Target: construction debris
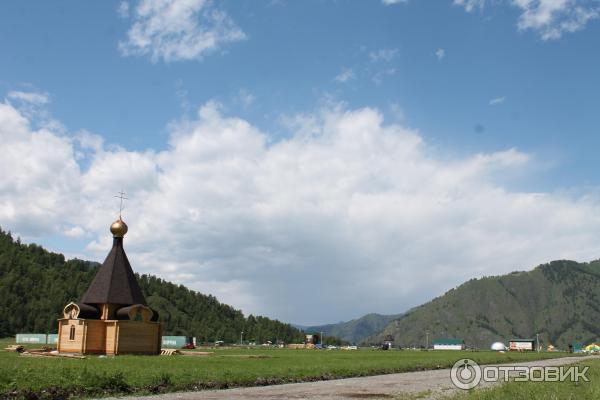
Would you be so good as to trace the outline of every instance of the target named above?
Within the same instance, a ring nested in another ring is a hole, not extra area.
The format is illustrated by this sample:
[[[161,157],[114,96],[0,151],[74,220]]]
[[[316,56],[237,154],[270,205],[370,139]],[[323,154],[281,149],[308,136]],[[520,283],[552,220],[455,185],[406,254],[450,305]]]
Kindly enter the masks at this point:
[[[85,359],[86,357],[82,355],[78,354],[64,353],[60,353],[57,351],[25,351],[19,354],[22,356],[37,357],[61,357],[66,358]]]
[[[222,355],[221,357],[243,358],[252,359],[257,359],[272,358],[272,356],[268,355],[264,355],[258,354],[254,355],[242,354],[237,354],[235,355]]]
[[[42,348],[36,349],[31,349],[27,350],[28,352],[32,353],[46,352],[50,352],[55,350],[57,349],[46,346],[42,346]]]
[[[179,353],[182,355],[189,356],[211,356],[215,354],[214,352],[210,352],[194,351],[184,351]]]
[[[22,353],[25,349],[24,346],[20,345],[9,345],[9,346],[5,348],[5,351]]]
[[[180,350],[174,349],[161,349],[160,355],[163,356],[168,356],[179,355],[182,353],[178,351]]]

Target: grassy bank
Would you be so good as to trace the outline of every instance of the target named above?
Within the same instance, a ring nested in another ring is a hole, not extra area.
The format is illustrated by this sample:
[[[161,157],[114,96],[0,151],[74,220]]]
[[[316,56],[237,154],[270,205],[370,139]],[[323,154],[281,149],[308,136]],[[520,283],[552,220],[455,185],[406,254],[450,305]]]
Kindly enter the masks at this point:
[[[474,390],[462,393],[456,396],[449,398],[453,400],[593,400],[600,399],[600,359],[595,359],[576,364],[579,366],[590,366],[587,376],[590,382],[510,382],[490,389]]]
[[[0,352],[0,398],[62,398],[69,395],[85,397],[109,394],[144,393],[264,385],[280,383],[319,380],[450,367],[458,358],[469,357],[481,364],[496,362],[515,362],[561,356],[557,353],[515,353],[431,351],[383,351],[368,349],[349,351],[266,349],[217,349],[213,356],[174,356],[170,357],[148,356],[89,357],[85,359],[43,358],[28,358],[14,353]],[[0,345],[8,344],[5,340]]]

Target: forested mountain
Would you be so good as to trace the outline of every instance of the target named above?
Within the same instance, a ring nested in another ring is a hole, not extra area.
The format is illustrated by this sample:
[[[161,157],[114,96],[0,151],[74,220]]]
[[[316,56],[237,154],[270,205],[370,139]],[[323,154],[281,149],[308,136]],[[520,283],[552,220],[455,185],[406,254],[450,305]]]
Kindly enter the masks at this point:
[[[397,346],[424,346],[428,331],[430,345],[432,339],[443,337],[464,338],[468,346],[487,348],[495,341],[507,342],[512,337],[534,337],[539,332],[541,345],[551,344],[564,348],[574,341],[587,343],[600,340],[600,260],[587,263],[579,263],[572,261],[556,261],[541,265],[529,272],[516,272],[503,276],[474,279],[421,306],[417,307],[391,323],[380,333],[369,338],[366,342],[379,343],[388,335],[393,335]]]
[[[307,332],[322,332],[326,336],[334,336],[344,341],[351,343],[360,343],[368,337],[377,333],[384,329],[390,322],[400,317],[403,314],[389,315],[384,315],[375,313],[371,313],[359,318],[344,322],[314,326],[296,326]]]
[[[62,314],[63,307],[70,301],[77,301],[85,291],[95,275],[99,264],[78,260],[65,261],[64,255],[49,252],[34,244],[25,245],[0,229],[0,338],[22,332],[57,332],[57,320]],[[242,330],[245,339],[259,342],[281,340],[288,342],[301,342],[304,338],[302,332],[288,324],[258,316],[244,316],[242,312],[219,302],[215,297],[195,292],[181,285],[176,285],[153,276],[136,274],[143,293],[149,305],[159,312],[164,334],[196,336],[199,341],[223,340],[227,342],[238,342]]]

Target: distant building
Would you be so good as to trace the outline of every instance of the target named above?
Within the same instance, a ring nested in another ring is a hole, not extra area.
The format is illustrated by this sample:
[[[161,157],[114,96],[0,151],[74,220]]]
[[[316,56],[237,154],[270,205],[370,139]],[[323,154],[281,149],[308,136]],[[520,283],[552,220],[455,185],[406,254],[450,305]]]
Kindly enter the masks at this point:
[[[386,335],[386,336],[383,342],[382,349],[387,350],[388,350],[394,347],[394,337],[391,335]]]
[[[433,341],[433,350],[465,350],[466,346],[463,339],[445,338],[440,338],[442,339],[437,339]]]
[[[177,336],[162,336],[161,344],[161,348],[169,348],[180,349],[186,347],[191,347],[190,345],[195,346],[196,339],[195,337]]]
[[[535,344],[536,340],[531,338],[514,338],[509,341],[509,350],[514,351],[534,351],[535,349]]]
[[[286,347],[290,349],[306,349],[308,345],[303,343],[298,344],[298,343],[295,344],[293,343],[289,344]],[[313,347],[315,346],[311,344],[310,346],[314,346]]]
[[[306,345],[313,344],[311,345],[321,344],[320,337],[318,334],[306,334],[305,337],[305,343]]]
[[[569,345],[569,352],[574,353],[582,353],[583,351],[583,344],[578,342],[573,342],[573,343]]]

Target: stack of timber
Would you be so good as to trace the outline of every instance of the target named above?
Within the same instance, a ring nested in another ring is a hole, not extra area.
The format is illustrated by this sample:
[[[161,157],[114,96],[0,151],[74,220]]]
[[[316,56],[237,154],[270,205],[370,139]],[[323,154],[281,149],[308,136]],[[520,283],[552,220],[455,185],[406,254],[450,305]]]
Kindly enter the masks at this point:
[[[9,346],[5,348],[5,351],[22,353],[25,349],[24,346],[20,345],[9,345]]]
[[[186,356],[211,356],[215,354],[214,352],[210,352],[194,351],[184,351],[179,353]]]
[[[25,351],[19,354],[22,356],[31,357],[59,357],[66,358],[83,359],[87,358],[85,356],[78,354],[60,353],[56,351],[49,351],[51,352],[43,351],[35,351]]]
[[[174,349],[161,349],[160,354],[162,356],[168,356],[179,355],[182,353],[178,351],[180,350]]]

